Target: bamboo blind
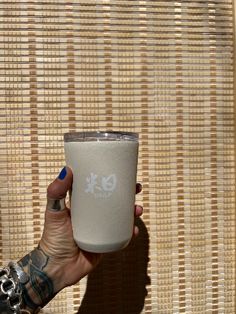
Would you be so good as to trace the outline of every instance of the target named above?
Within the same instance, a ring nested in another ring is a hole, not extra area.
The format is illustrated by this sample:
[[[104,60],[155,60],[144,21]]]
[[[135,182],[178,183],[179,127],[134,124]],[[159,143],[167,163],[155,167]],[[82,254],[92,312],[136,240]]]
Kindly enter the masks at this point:
[[[138,179],[143,185],[143,193],[136,199],[145,209],[142,220],[137,221],[140,227],[140,237],[122,252],[107,255],[95,272],[75,286],[65,289],[45,308],[47,313],[127,314],[150,313],[154,314],[183,313],[234,313],[235,267],[235,199],[233,53],[233,0],[166,1],[76,0],[0,0],[0,165],[1,169],[0,186],[1,209],[0,224],[0,259],[2,264],[18,259],[35,247],[39,240],[43,226],[46,188],[64,164],[63,145],[63,132],[78,130],[113,130],[134,131],[140,133],[140,150],[138,172]]]

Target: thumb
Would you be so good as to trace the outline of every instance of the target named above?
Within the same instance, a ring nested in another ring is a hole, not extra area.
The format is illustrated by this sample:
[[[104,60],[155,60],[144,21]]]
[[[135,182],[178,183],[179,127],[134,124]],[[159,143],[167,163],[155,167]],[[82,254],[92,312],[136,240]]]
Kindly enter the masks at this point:
[[[48,186],[47,190],[47,194],[48,198],[55,199],[61,199],[65,198],[67,193],[72,187],[73,177],[72,170],[68,167],[64,167],[61,171],[57,178]]]
[[[72,171],[69,167],[64,167],[61,171],[57,178],[48,186],[47,191],[47,204],[45,214],[45,219],[42,237],[40,241],[40,246],[44,252],[45,252],[50,256],[63,256],[64,253],[73,251],[74,245],[72,229],[71,225],[70,212],[66,206],[65,208],[65,198],[67,193],[72,187],[73,176]],[[58,201],[58,200],[60,204],[60,208],[57,208]]]

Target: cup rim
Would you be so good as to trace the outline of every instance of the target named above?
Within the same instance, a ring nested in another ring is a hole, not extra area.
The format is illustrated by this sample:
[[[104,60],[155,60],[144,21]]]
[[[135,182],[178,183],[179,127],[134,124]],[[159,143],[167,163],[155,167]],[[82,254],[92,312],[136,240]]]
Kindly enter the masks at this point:
[[[139,134],[135,132],[117,131],[86,131],[80,132],[74,131],[76,132],[68,132],[64,134],[64,142],[78,142],[99,141],[134,141],[138,142],[139,138]]]

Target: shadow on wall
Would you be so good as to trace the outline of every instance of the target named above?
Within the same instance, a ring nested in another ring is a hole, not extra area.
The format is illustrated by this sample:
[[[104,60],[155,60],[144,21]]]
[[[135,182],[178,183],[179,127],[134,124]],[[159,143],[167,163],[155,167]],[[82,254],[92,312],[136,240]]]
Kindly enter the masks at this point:
[[[113,253],[105,254],[101,262],[95,270],[88,276],[87,287],[82,303],[77,314],[140,314],[144,306],[145,298],[147,295],[146,285],[150,285],[150,279],[147,273],[149,246],[149,236],[145,225],[140,218],[136,218],[136,224],[139,228],[140,232],[138,237],[132,240],[128,247],[121,251]]]

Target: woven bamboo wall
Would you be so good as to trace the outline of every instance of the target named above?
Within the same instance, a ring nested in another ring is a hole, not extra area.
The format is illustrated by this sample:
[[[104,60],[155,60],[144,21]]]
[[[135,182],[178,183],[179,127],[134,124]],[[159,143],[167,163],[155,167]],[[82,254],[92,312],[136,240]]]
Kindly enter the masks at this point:
[[[75,286],[62,291],[47,308],[47,313],[66,314],[79,313],[93,314],[184,313],[234,313],[235,275],[235,201],[233,51],[233,0],[166,1],[106,0],[28,0],[2,1],[0,5],[0,163],[1,170],[0,185],[1,210],[0,223],[0,263],[5,264],[11,259],[16,260],[32,249],[39,241],[43,225],[46,188],[64,164],[63,147],[63,132],[78,130],[118,130],[140,132],[140,152],[138,178],[143,185],[143,191],[138,200],[144,207],[143,221],[139,220],[140,237],[122,252],[109,255],[92,275]]]

